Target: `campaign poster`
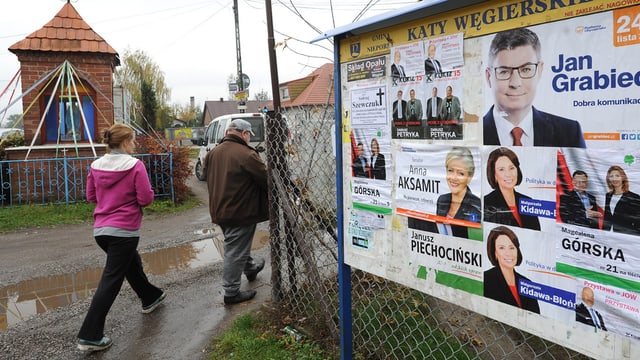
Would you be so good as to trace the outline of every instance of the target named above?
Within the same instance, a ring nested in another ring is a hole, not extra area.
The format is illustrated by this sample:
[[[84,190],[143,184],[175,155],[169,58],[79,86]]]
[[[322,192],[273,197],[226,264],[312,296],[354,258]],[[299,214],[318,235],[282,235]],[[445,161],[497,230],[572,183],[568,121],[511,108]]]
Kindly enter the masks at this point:
[[[640,254],[637,244],[640,231],[640,150],[594,149],[560,149],[558,156],[558,195],[561,208],[557,229],[556,243],[558,268],[565,273],[600,283],[640,293],[640,271],[637,271]]]
[[[420,226],[415,226],[417,222],[409,220],[408,236],[407,243],[409,247],[410,260],[413,264],[417,264],[419,269],[416,276],[424,280],[432,273],[435,278],[435,282],[439,284],[482,296],[482,283],[483,245],[482,241],[471,240],[453,237],[422,230]]]
[[[444,235],[481,240],[481,203],[480,194],[481,184],[480,153],[477,147],[460,147],[444,145],[428,145],[412,144],[402,146],[401,150],[395,154],[395,201],[397,214],[409,217],[409,227]]]
[[[484,262],[483,285],[483,293],[485,297],[547,317],[567,322],[572,321],[575,298],[574,288],[575,280],[571,277],[556,271],[554,259],[554,239],[553,234],[537,233],[519,227],[485,223],[484,228],[485,239],[484,244],[486,257]],[[514,287],[513,293],[509,287]]]
[[[557,150],[552,148],[496,147],[484,146],[483,151],[483,168],[481,173],[484,174],[482,191],[483,197],[483,221],[526,229],[533,231],[541,231],[551,233],[555,233],[556,213],[556,186]]]
[[[421,82],[424,74],[424,64],[423,66],[424,52],[423,45],[420,43],[410,43],[392,47],[390,51],[391,57],[390,71],[389,71],[392,82],[392,87],[403,87],[403,84],[409,82]]]
[[[462,89],[463,39],[462,33],[429,39],[424,41],[392,47],[391,54],[393,61],[390,66],[391,81],[389,103],[393,139],[463,140],[463,93]]]
[[[609,331],[639,340],[638,330],[640,323],[640,305],[637,300],[640,295],[640,272],[638,268],[640,253],[637,245],[640,229],[640,149],[585,149],[563,148],[558,150],[558,188],[558,216],[556,238],[556,267],[558,271],[577,278],[575,321],[591,327],[596,331]]]
[[[391,173],[391,146],[388,125],[353,127],[351,135],[351,147],[352,153],[351,164],[352,176],[351,187],[353,207],[359,209],[372,211],[381,214],[391,214],[391,188],[392,184]]]
[[[435,79],[427,85],[425,97],[425,118],[426,122],[425,137],[430,140],[463,140],[463,125],[464,119],[462,83],[462,69],[457,69],[449,72],[448,76],[440,77]]]
[[[391,120],[391,136],[395,139],[424,139],[424,128],[423,124],[424,112],[423,106],[424,82],[423,48],[421,43],[412,43],[391,48],[391,55],[394,59],[390,66],[391,82],[388,107]]]
[[[453,71],[460,68],[464,65],[463,50],[463,32],[439,37],[428,38],[430,39],[423,41],[424,51],[425,55],[424,66],[425,81],[428,83],[441,79],[447,79],[453,75]]]
[[[575,322],[581,326],[589,329],[593,329],[594,332],[605,331],[616,333],[636,340],[640,340],[640,294],[637,292],[633,292],[610,285],[606,285],[584,279],[576,279],[576,291]]]
[[[515,140],[510,132],[514,126],[524,129],[523,146],[574,147],[583,148],[640,147],[640,126],[636,120],[640,107],[640,69],[636,60],[640,55],[640,41],[635,33],[640,15],[640,5],[616,10],[572,18],[524,28],[503,31],[483,37],[483,48],[485,88],[485,107],[483,135],[485,145],[513,145]],[[511,41],[516,41],[524,46],[516,46]],[[536,48],[524,44],[537,43]],[[499,51],[506,47],[514,47],[507,51]]]

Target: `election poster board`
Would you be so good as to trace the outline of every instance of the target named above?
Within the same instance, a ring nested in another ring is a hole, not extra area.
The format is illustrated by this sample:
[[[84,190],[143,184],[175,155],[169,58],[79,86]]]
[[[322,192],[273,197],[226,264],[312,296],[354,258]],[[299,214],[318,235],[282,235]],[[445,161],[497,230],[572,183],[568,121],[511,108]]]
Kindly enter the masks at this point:
[[[345,263],[443,299],[598,358],[616,357],[624,346],[640,353],[640,150],[640,123],[635,119],[640,110],[640,69],[635,59],[640,58],[640,6],[629,2],[593,1],[581,3],[543,0],[519,7],[505,1],[490,2],[392,26],[375,33],[350,37],[340,43],[344,165],[344,204],[346,234]],[[373,154],[384,158],[384,176],[374,175]]]

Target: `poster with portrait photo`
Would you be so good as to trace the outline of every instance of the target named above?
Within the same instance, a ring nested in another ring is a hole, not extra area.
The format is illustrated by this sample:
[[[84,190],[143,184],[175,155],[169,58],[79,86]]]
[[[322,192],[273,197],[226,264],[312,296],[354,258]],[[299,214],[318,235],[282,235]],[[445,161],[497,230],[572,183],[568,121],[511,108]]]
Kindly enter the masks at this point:
[[[524,46],[515,47],[511,50],[498,52],[499,58],[490,61],[490,44],[497,34],[508,34],[501,32],[483,37],[483,56],[485,67],[485,89],[484,145],[511,144],[508,133],[509,127],[523,122],[528,138],[525,145],[567,147],[608,148],[640,147],[640,126],[636,120],[640,107],[638,68],[636,59],[640,56],[640,43],[628,35],[634,21],[640,14],[640,6],[626,8],[582,16],[525,28],[536,35],[541,45],[540,57],[532,50],[524,51]],[[496,80],[496,71],[501,72],[504,80]],[[510,33],[519,32],[520,39],[526,37],[519,29]],[[513,39],[517,35],[508,35]]]
[[[464,112],[463,108],[462,75],[462,69],[458,69],[451,72],[450,76],[438,78],[427,84],[425,92],[425,112],[426,126],[425,135],[427,139],[434,140],[446,140],[459,141],[463,140],[463,118]]]
[[[391,147],[388,126],[361,126],[352,128],[351,141],[352,161],[352,184],[351,188],[353,205],[355,209],[367,210],[382,214],[391,214]]]
[[[537,231],[554,233],[556,218],[556,149],[548,148],[506,147],[486,146],[483,149],[483,183],[482,187],[483,201],[483,221]]]
[[[461,147],[442,145],[426,145],[413,144],[404,146],[395,155],[396,162],[395,171],[396,176],[395,191],[396,213],[409,217],[409,228],[450,236],[481,240],[481,206],[480,191],[481,185],[480,176],[480,150],[475,147]]]
[[[560,196],[570,194],[575,188],[572,176],[577,169],[588,175],[587,191],[593,196],[602,216],[595,227],[590,227],[574,223],[573,219],[561,218],[557,225],[556,240],[558,269],[566,274],[586,279],[603,284],[640,293],[640,272],[637,265],[640,260],[640,252],[637,245],[640,234],[640,150],[592,149],[581,150],[564,148],[559,150],[558,161],[558,174],[559,184],[564,186],[557,188]]]
[[[464,65],[463,48],[463,32],[439,37],[429,38],[422,42],[424,49],[424,68],[425,82],[428,84],[439,79],[446,79],[453,76],[453,71],[460,68]]]
[[[598,211],[588,224],[565,211],[560,212],[559,222],[619,233],[632,236],[640,236],[640,214],[636,215],[640,209],[640,149],[633,149],[619,150],[614,148],[604,149],[584,149],[562,148],[558,154],[558,177],[559,181],[558,196],[561,200],[571,196],[576,199],[575,190],[581,188],[582,182],[586,181],[586,193],[591,202],[596,201],[592,208]],[[574,176],[576,172],[582,173],[580,184],[574,183]],[[617,202],[615,193],[621,194],[620,198]],[[567,201],[566,208],[572,204]],[[561,218],[564,212],[566,218]],[[620,187],[616,191],[613,187]]]
[[[573,278],[556,271],[553,259],[554,249],[554,238],[552,234],[531,232],[522,228],[484,222],[484,230],[486,258],[483,279],[485,297],[527,310],[548,317],[568,322],[572,321],[575,297],[574,290],[575,282]],[[515,286],[516,294],[508,287]]]
[[[390,52],[390,64],[389,75],[390,73],[392,87],[404,87],[406,83],[423,81],[422,80],[424,73],[423,64],[424,54],[424,50],[421,43],[412,43],[391,47]]]
[[[611,286],[601,284],[584,279],[576,279],[575,322],[594,331],[607,331],[619,334],[640,341],[640,294]]]
[[[417,140],[425,138],[425,128],[423,90],[422,81],[413,81],[405,83],[402,87],[392,87],[393,96],[389,96],[389,103],[387,108],[389,109],[389,118],[391,118],[391,137],[394,139]]]
[[[558,196],[561,201],[556,236],[557,270],[580,280],[576,301],[578,307],[583,287],[588,287],[587,298],[592,294],[595,299],[594,308],[599,312],[604,324],[604,329],[593,323],[593,315],[584,314],[585,309],[581,309],[581,314],[576,313],[576,320],[591,326],[596,330],[605,330],[638,339],[638,297],[640,293],[640,272],[637,265],[640,261],[640,251],[637,246],[640,230],[638,215],[640,208],[640,151],[636,150],[561,148],[558,152]],[[580,189],[589,195],[582,198],[589,199],[589,205],[596,209],[599,217],[587,218],[588,214],[575,200]],[[571,213],[562,208],[579,209]],[[574,206],[569,203],[573,198]]]

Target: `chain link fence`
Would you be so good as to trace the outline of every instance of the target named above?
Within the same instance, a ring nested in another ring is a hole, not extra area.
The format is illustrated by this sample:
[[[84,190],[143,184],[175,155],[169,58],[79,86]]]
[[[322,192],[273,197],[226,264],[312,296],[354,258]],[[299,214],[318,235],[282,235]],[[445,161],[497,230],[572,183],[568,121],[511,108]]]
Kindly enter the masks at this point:
[[[268,148],[267,158],[272,192],[272,213],[279,214],[270,221],[272,248],[271,246],[273,297],[280,310],[289,315],[288,321],[316,341],[331,346],[339,345],[338,255],[335,140],[335,109],[331,105],[287,109],[278,115],[270,113],[267,120]],[[589,357],[475,313],[466,309],[363,271],[351,269],[353,341],[354,358],[359,359],[589,359]]]

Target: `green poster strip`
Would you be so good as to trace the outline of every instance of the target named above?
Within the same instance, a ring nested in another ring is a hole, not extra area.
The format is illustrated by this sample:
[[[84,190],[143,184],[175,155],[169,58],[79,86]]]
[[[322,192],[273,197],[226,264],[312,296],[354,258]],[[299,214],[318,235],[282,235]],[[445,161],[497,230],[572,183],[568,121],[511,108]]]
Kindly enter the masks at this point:
[[[437,271],[436,278],[436,283],[447,286],[474,294],[478,295],[483,296],[483,282],[476,280],[474,280],[464,277],[442,271]]]
[[[391,208],[380,207],[366,204],[358,203],[353,203],[353,208],[356,209],[369,211],[382,214],[391,214],[392,212]]]
[[[467,231],[468,235],[468,239],[472,240],[483,241],[483,233],[482,228],[475,228],[469,227]]]
[[[635,292],[640,292],[640,283],[632,280],[622,279],[618,277],[590,270],[589,270],[558,262],[556,265],[556,271],[562,273],[570,275],[579,278],[585,279],[604,284]]]
[[[478,295],[483,296],[483,282],[471,279],[442,271],[436,271],[436,283]],[[428,269],[424,266],[420,266],[416,275],[417,278],[426,280],[427,278]]]
[[[428,271],[426,267],[424,266],[420,266],[420,267],[418,270],[416,277],[423,280],[426,280],[427,278]]]

